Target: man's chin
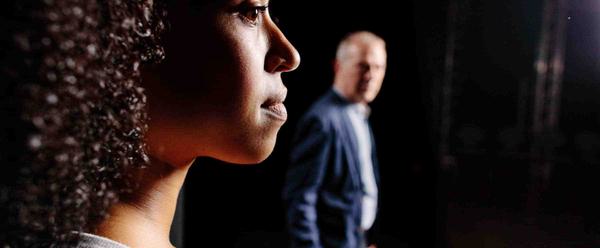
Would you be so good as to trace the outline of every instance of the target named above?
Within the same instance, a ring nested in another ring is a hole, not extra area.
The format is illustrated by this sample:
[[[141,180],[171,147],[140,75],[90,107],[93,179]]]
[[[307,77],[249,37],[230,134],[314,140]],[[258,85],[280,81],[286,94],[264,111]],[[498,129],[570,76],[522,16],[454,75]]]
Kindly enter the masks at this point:
[[[367,104],[371,102],[374,99],[365,95],[360,95],[362,96],[358,97],[356,102],[358,103],[362,103]]]
[[[368,94],[364,94],[362,97],[362,102],[367,103],[371,103],[376,97],[376,95]]]

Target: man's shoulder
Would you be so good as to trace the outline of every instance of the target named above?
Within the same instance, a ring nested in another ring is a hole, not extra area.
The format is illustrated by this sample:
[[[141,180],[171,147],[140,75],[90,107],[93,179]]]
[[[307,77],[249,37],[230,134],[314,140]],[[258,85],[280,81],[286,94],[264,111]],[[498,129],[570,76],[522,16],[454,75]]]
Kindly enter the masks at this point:
[[[340,114],[343,113],[342,106],[336,97],[329,92],[328,92],[315,101],[301,119],[301,123],[304,123],[304,126],[309,125],[317,125],[324,129],[324,131],[335,129],[339,126],[339,123],[341,118]]]
[[[338,100],[335,95],[332,91],[328,91],[314,102],[309,109],[306,114],[306,116],[315,116],[321,119],[327,119],[331,118],[338,113],[342,106],[340,105]]]

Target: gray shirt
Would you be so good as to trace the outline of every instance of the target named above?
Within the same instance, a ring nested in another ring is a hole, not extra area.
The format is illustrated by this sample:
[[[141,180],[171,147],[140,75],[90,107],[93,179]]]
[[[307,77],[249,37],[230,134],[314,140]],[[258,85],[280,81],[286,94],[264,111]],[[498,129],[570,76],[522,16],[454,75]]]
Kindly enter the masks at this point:
[[[125,245],[115,241],[99,236],[91,234],[85,233],[77,233],[80,237],[80,241],[76,247],[74,248],[129,248],[129,247]]]

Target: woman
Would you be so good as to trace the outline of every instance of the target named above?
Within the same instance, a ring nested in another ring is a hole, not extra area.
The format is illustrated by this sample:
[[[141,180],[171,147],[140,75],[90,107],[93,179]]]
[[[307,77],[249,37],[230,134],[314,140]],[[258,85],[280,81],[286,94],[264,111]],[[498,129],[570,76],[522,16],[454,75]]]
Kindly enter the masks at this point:
[[[72,246],[78,241],[80,247],[170,247],[168,236],[177,196],[187,171],[196,157],[207,156],[235,163],[257,163],[266,158],[273,149],[277,132],[287,117],[282,103],[287,92],[281,81],[281,74],[295,69],[299,62],[298,53],[272,21],[265,1],[217,0],[208,1],[174,0],[167,3],[149,0],[128,1],[12,0],[3,11],[2,37],[2,110],[8,120],[1,124],[2,151],[0,158],[6,172],[0,198],[2,213],[7,220],[0,231],[0,244],[18,247]],[[164,57],[164,63],[146,69],[142,64]],[[165,8],[170,15],[164,23]],[[160,45],[164,36],[164,53]]]

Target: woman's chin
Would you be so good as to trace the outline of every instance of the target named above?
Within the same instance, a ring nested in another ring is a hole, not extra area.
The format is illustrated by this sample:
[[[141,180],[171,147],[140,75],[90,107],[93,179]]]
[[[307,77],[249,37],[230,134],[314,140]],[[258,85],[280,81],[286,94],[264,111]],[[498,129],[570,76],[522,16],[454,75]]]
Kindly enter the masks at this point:
[[[260,163],[267,159],[272,152],[273,150],[272,148],[270,149],[266,149],[262,151],[258,152],[255,152],[247,154],[239,159],[235,162],[236,164],[245,165],[252,165]]]
[[[235,152],[231,153],[226,157],[220,158],[216,158],[225,162],[243,165],[251,165],[260,163],[267,159],[272,152],[274,148],[275,142],[266,142],[258,146],[241,147]]]

